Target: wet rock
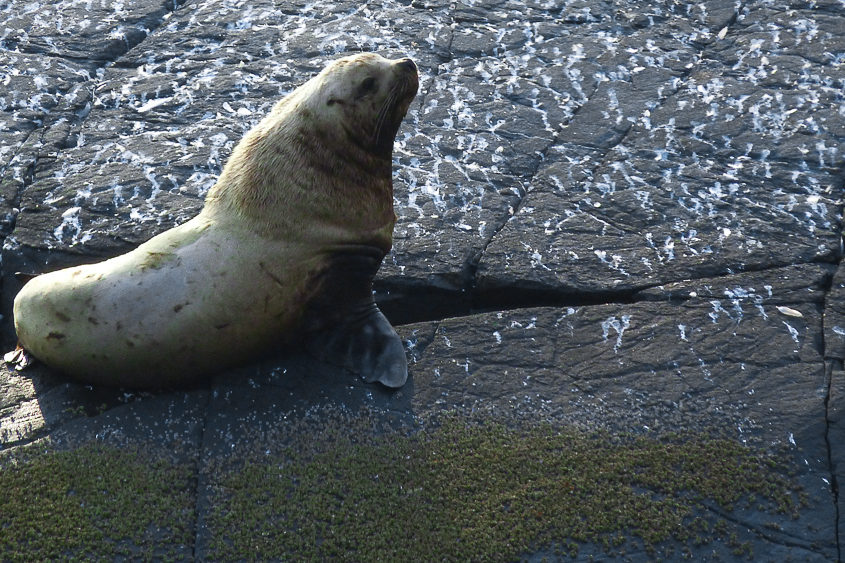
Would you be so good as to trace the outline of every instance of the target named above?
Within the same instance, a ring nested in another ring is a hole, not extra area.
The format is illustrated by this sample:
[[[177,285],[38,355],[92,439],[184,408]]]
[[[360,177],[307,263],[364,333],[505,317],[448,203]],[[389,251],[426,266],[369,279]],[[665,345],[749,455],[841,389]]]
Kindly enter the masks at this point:
[[[845,269],[840,265],[833,278],[826,300],[824,318],[825,353],[827,358],[833,358],[841,362],[845,359]]]
[[[744,410],[744,432],[786,435],[787,429],[775,430],[785,419],[770,416],[768,401],[784,402],[779,408],[786,413],[791,408],[823,423],[824,382],[823,341],[820,322],[823,293],[810,287],[795,287],[795,273],[823,281],[830,268],[818,266],[799,271],[792,268],[770,271],[755,280],[729,277],[690,281],[669,290],[679,298],[643,299],[632,303],[589,306],[518,309],[405,327],[405,337],[413,344],[416,409],[436,408],[437,403],[460,404],[469,408],[487,401],[559,416],[573,416],[592,424],[611,425],[618,429],[639,427],[637,420],[652,407],[661,413],[641,423],[677,426],[689,411],[711,412],[709,406],[717,403],[729,418]],[[803,383],[794,382],[792,372],[808,365]],[[769,384],[783,376],[789,383]],[[757,341],[769,343],[761,348],[749,344]],[[734,412],[733,400],[745,406]],[[784,395],[793,384],[795,394]],[[795,401],[808,401],[802,408]],[[743,424],[737,417],[730,424]]]
[[[212,485],[208,465],[281,425],[303,422],[320,409],[372,409],[406,421],[451,409],[505,412],[525,419],[641,433],[706,428],[764,447],[788,449],[814,510],[767,523],[754,511],[731,514],[733,530],[767,558],[837,560],[836,489],[843,478],[842,369],[845,354],[845,279],[841,263],[845,81],[843,18],[839,1],[674,3],[657,0],[564,3],[495,1],[329,2],[184,3],[159,0],[101,4],[11,2],[0,10],[0,234],[3,245],[0,344],[14,346],[10,304],[21,283],[14,272],[36,273],[116,255],[195,215],[235,144],[279,99],[336,57],[363,49],[412,56],[420,68],[421,89],[397,137],[394,156],[395,242],[376,279],[376,297],[407,342],[412,379],[395,395],[364,384],[341,370],[291,350],[184,390],[142,396],[80,386],[42,368],[20,374],[0,367],[0,450],[42,439],[151,441],[176,448],[197,466],[198,491]],[[198,495],[200,523],[211,498]],[[198,554],[208,539],[198,524]]]
[[[410,343],[415,393],[411,404],[420,415],[452,409],[469,412],[504,412],[520,419],[641,433],[718,429],[745,443],[788,444],[801,469],[799,478],[819,513],[807,519],[763,518],[752,510],[735,513],[743,527],[757,532],[755,553],[768,553],[767,542],[804,538],[803,548],[822,558],[836,558],[835,521],[827,443],[831,436],[825,415],[828,397],[820,320],[824,296],[818,287],[799,287],[800,281],[815,278],[820,285],[830,274],[830,267],[776,269],[753,275],[694,280],[669,289],[678,299],[643,300],[632,303],[575,307],[544,307],[495,312],[403,327],[403,335]],[[781,532],[765,539],[773,521]]]

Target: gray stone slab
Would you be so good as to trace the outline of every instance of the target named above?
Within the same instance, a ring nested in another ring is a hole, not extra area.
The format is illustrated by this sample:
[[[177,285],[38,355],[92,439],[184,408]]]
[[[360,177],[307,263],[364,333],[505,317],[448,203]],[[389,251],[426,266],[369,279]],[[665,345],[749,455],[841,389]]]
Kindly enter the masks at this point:
[[[74,386],[43,367],[35,367],[24,374],[10,369],[5,363],[0,368],[0,438],[0,450],[27,444],[45,435],[58,426],[85,414],[85,408],[79,409],[78,398],[73,393]]]
[[[402,422],[452,409],[491,409],[532,420],[644,433],[713,427],[757,447],[788,447],[812,506],[796,520],[744,512],[721,515],[740,540],[753,542],[755,558],[770,560],[837,560],[837,489],[842,480],[842,362],[845,358],[845,282],[841,261],[845,84],[845,38],[841,0],[672,3],[659,0],[520,2],[505,0],[382,2],[252,2],[246,5],[138,0],[113,4],[11,2],[0,8],[0,238],[3,242],[0,344],[14,346],[9,304],[20,286],[15,271],[35,273],[118,254],[195,214],[236,142],[277,100],[337,56],[366,49],[416,59],[422,86],[397,139],[394,162],[396,224],[394,246],[375,281],[378,301],[406,339],[412,372],[407,386],[393,395],[297,352],[229,372],[193,390],[143,395],[80,386],[40,367],[20,375],[0,365],[0,449],[13,449],[48,436],[72,444],[88,440],[153,442],[198,465],[198,554],[202,555],[216,460],[278,441],[282,444],[324,411],[351,412],[363,408]],[[719,541],[693,556],[731,560],[731,547]],[[650,554],[631,545],[628,560],[650,560]],[[586,546],[580,557],[605,555]]]
[[[796,560],[808,556],[822,560],[836,558],[836,512],[832,491],[840,470],[831,471],[828,458],[828,422],[825,417],[828,390],[821,336],[821,292],[806,290],[795,296],[788,272],[771,271],[764,287],[734,285],[732,277],[687,282],[684,301],[645,301],[626,304],[512,310],[404,327],[403,335],[410,341],[415,392],[411,403],[415,413],[426,414],[455,408],[470,412],[492,409],[526,420],[547,420],[590,428],[609,428],[616,432],[657,432],[718,429],[742,441],[764,447],[779,444],[789,447],[812,508],[798,520],[773,516],[764,520],[752,511],[735,511],[729,518],[752,532],[756,553],[775,553],[779,544]]]
[[[71,2],[47,3],[8,2],[0,11],[4,27],[0,40],[4,50],[25,52],[74,61],[83,61],[93,67],[112,61],[139,43],[156,27],[174,7],[174,3],[164,0],[137,0],[127,2],[80,5]]]
[[[182,457],[194,458],[200,447],[206,408],[209,399],[207,390],[199,389],[168,393],[139,393],[120,389],[83,385],[70,381],[43,366],[34,366],[23,373],[9,370],[5,364],[0,367],[0,451],[25,445],[48,435],[56,446],[82,444],[93,441],[117,446],[145,444],[146,448],[159,447],[164,452],[182,451]]]
[[[640,287],[682,279],[839,257],[842,129],[840,85],[845,75],[833,58],[820,57],[808,72],[807,53],[841,51],[842,36],[833,29],[840,19],[808,10],[775,10],[748,4],[722,35],[711,28],[707,45],[699,49],[702,29],[685,29],[677,36],[693,59],[685,71],[650,80],[647,73],[657,63],[641,39],[618,73],[607,76],[561,132],[529,185],[517,211],[487,248],[479,265],[479,289],[490,292],[513,286],[569,294],[595,291],[622,293]],[[775,64],[770,53],[784,54]]]

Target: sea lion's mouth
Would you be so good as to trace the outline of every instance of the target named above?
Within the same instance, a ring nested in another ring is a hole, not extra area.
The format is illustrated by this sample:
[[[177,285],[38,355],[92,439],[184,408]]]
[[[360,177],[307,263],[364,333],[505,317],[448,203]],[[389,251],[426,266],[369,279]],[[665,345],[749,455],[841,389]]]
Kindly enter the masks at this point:
[[[381,155],[390,156],[397,131],[408,110],[408,109],[418,90],[419,82],[416,64],[411,59],[405,58],[396,63],[397,71],[395,81],[378,112],[372,140],[373,151]]]

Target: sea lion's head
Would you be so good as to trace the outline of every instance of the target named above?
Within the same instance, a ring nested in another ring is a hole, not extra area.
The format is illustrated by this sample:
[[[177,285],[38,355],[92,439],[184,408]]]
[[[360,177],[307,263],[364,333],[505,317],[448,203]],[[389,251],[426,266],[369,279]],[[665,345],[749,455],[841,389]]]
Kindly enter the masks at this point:
[[[418,77],[416,64],[409,58],[390,60],[374,53],[361,53],[336,60],[327,66],[313,81],[317,89],[310,101],[321,106],[320,114],[327,112],[340,127],[349,140],[376,155],[389,158],[391,154],[395,135],[418,89]]]
[[[373,53],[361,53],[333,61],[321,72],[277,103],[271,112],[237,144],[214,187],[209,191],[204,212],[226,220],[233,215],[248,219],[251,227],[271,237],[308,235],[311,239],[338,237],[337,231],[331,231],[326,225],[344,223],[346,241],[354,238],[348,233],[365,233],[371,239],[380,238],[380,247],[390,249],[390,234],[394,222],[391,157],[395,135],[419,87],[416,63],[407,58],[390,60]]]

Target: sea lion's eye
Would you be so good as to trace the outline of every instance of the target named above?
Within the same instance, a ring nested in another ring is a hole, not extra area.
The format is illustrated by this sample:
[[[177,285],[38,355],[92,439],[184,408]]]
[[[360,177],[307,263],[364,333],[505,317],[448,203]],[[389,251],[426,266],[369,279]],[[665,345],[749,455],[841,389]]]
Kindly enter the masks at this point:
[[[363,96],[376,90],[377,86],[377,80],[373,77],[368,77],[363,80],[359,88],[359,96]]]

